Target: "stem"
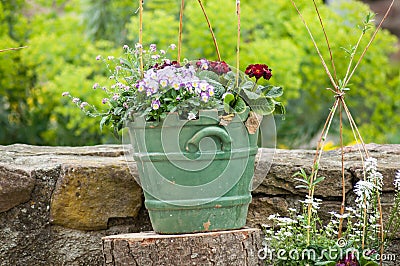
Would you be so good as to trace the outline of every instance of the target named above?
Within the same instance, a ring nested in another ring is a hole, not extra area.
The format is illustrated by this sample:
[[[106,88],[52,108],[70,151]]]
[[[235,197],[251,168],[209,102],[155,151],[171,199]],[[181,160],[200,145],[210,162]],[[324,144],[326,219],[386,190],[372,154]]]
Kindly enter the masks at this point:
[[[322,155],[323,146],[323,142],[325,142],[328,133],[335,113],[339,102],[339,99],[337,98],[328,116],[323,129],[321,133],[320,137],[318,141],[316,152],[314,159],[312,171],[311,176],[309,183],[312,184],[317,176],[319,165],[320,160]],[[308,224],[307,231],[307,243],[309,246],[310,242],[310,229],[311,221],[312,207],[312,203],[311,201],[308,205],[307,214],[308,212],[307,219],[307,226]],[[315,186],[312,186],[309,190],[309,200],[312,201],[314,196]]]
[[[341,157],[341,161],[342,181],[342,201],[340,210],[340,214],[341,216],[339,221],[338,236],[339,240],[342,236],[343,218],[343,216],[345,208],[346,192],[345,187],[345,177],[344,160],[344,156],[343,135],[343,118],[342,111],[343,101],[344,101],[342,97],[340,97],[339,113],[340,119],[340,137]]]
[[[236,57],[236,87],[239,88],[239,77],[240,59],[240,33],[241,29],[240,20],[240,0],[236,0],[236,4],[237,22],[237,38]],[[240,89],[238,92],[238,96],[240,91]]]
[[[363,212],[363,220],[362,237],[362,246],[361,246],[363,250],[365,247],[365,238],[366,230],[367,216],[366,199],[367,198],[364,198],[363,207],[364,207]]]
[[[139,0],[139,42],[140,46],[139,50],[140,56],[139,54],[140,60],[140,67],[141,77],[143,78],[144,71],[143,54],[143,1],[145,0]]]
[[[367,149],[366,148],[365,144],[362,137],[354,120],[344,100],[343,102],[343,106],[345,110],[347,116],[349,120],[350,124],[353,130],[354,127],[355,133],[356,131],[358,137],[360,140],[361,144],[363,148],[363,150],[367,158],[369,157],[369,153]]]
[[[295,8],[301,19],[303,24],[304,24],[307,31],[310,37],[320,59],[323,66],[330,80],[336,91],[338,90],[338,87],[329,70],[322,55],[314,38],[311,31],[308,26],[300,11],[297,7],[294,1],[295,0],[290,0]]]
[[[199,3],[204,15],[208,25],[213,40],[217,55],[218,59],[218,61],[221,61],[221,58],[217,42],[215,35],[213,30],[209,19],[207,15],[203,4],[201,0],[198,0]],[[183,0],[182,1],[183,3]]]
[[[326,42],[330,56],[330,59],[332,67],[334,74],[334,79],[336,83],[337,81],[337,75],[335,66],[333,57],[332,52],[329,41],[322,19],[322,17],[321,17],[316,3],[315,0],[313,0],[313,3],[317,14],[320,22],[321,27],[325,37]]]
[[[0,52],[2,52],[14,50],[18,50],[29,47],[27,46],[23,46],[21,47],[13,48],[9,48],[0,50]]]
[[[382,266],[383,262],[384,244],[384,236],[385,238],[384,230],[383,219],[383,215],[381,201],[379,191],[377,188],[377,193],[378,207],[380,218],[379,216],[380,230],[381,241],[380,252],[380,265]]]
[[[179,64],[181,61],[181,54],[182,40],[183,22],[184,3],[184,0],[181,0],[180,12],[179,21],[179,26],[178,43],[178,55],[177,60]]]
[[[346,82],[347,79],[351,69],[351,66],[353,62],[355,54],[358,49],[360,43],[362,39],[365,34],[365,30],[364,32],[363,30],[357,42],[353,52],[352,53],[350,57],[350,59],[346,73],[345,77],[343,81],[342,89],[346,86],[343,84],[347,84],[348,81]]]
[[[344,83],[343,87],[347,87],[346,86],[357,68],[364,56],[367,51],[375,38],[383,23],[386,19],[393,5],[395,0],[392,0],[392,1],[387,10],[384,16],[374,32],[369,42],[362,53],[358,61],[357,62],[348,78],[344,82]]]

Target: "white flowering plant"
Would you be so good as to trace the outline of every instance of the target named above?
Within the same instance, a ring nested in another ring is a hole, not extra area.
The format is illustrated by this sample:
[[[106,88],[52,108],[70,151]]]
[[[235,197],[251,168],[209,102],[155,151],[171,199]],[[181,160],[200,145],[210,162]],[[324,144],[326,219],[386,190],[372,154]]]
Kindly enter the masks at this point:
[[[289,209],[290,217],[269,216],[273,226],[265,225],[266,238],[264,252],[267,262],[276,265],[317,265],[340,266],[371,266],[382,265],[385,246],[399,233],[400,223],[399,211],[400,197],[400,172],[396,174],[394,183],[395,187],[395,199],[389,219],[384,226],[381,199],[383,184],[382,174],[377,170],[377,160],[371,157],[345,100],[345,95],[350,89],[350,80],[370,46],[393,4],[393,0],[379,25],[375,29],[363,51],[359,53],[360,44],[367,31],[374,28],[374,14],[368,13],[360,26],[361,32],[358,42],[350,49],[343,49],[349,55],[349,63],[344,77],[339,79],[327,34],[317,4],[313,0],[316,13],[322,29],[325,35],[327,47],[329,52],[330,64],[326,63],[311,31],[303,17],[294,0],[291,0],[310,36],[324,69],[333,85],[328,90],[334,93],[334,103],[330,111],[318,141],[311,172],[307,173],[302,169],[295,175],[295,179],[301,184],[296,187],[306,189],[308,193],[305,200],[301,202],[301,210]],[[339,213],[332,210],[330,221],[326,224],[319,218],[318,211],[323,202],[314,196],[315,188],[326,178],[318,175],[325,143],[336,113],[339,113],[339,133],[342,172],[341,170],[342,201]],[[344,159],[343,126],[343,115],[346,115],[355,140],[362,164],[362,178],[355,184],[353,192],[356,198],[353,206],[346,207],[346,188]],[[354,62],[357,54],[358,62]],[[282,253],[287,256],[278,256]]]
[[[356,196],[354,206],[346,207],[342,214],[333,211],[329,212],[331,218],[328,223],[324,223],[318,213],[323,200],[307,195],[305,200],[300,200],[301,206],[300,212],[293,208],[289,208],[289,217],[282,217],[278,214],[270,215],[268,218],[273,225],[264,225],[266,262],[276,265],[313,265],[348,266],[379,265],[380,250],[382,245],[386,245],[396,236],[400,226],[399,208],[400,204],[400,171],[398,171],[394,179],[395,193],[394,203],[383,234],[387,236],[382,240],[381,225],[381,213],[378,207],[378,202],[382,192],[383,176],[377,169],[377,162],[375,158],[369,157],[365,162],[365,178],[356,183],[353,191]],[[314,189],[318,183],[323,181],[325,177],[319,177],[316,182],[310,183],[312,175],[307,175],[303,169],[295,175],[302,178],[294,178],[301,183],[296,188],[306,188],[310,191]],[[346,224],[346,229],[341,232],[341,237],[338,239],[341,224]],[[273,257],[280,249],[285,256]]]

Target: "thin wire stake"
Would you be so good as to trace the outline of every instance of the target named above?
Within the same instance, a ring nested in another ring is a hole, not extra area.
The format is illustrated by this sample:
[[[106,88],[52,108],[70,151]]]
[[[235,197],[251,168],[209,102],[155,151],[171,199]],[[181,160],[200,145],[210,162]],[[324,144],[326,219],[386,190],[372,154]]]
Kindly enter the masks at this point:
[[[179,27],[178,44],[178,55],[177,60],[179,64],[181,61],[181,56],[182,40],[183,22],[184,3],[184,0],[181,0],[180,12],[179,21]]]
[[[292,4],[296,10],[310,37],[320,59],[323,66],[332,84],[334,87],[336,91],[338,87],[329,70],[322,55],[314,38],[312,33],[307,24],[302,14],[293,0],[289,0],[293,3]]]
[[[316,0],[313,0],[314,6],[318,17],[320,22],[321,27],[325,37],[326,42],[330,56],[330,59],[332,67],[334,74],[334,79],[337,83],[337,75],[335,66],[333,57],[332,52],[327,34],[323,23],[321,15],[320,15],[318,7],[315,1]],[[338,92],[338,88],[336,88],[337,93]]]
[[[27,46],[22,46],[24,47],[10,48],[0,50],[0,52],[2,52],[14,50],[18,50],[29,47]]]
[[[240,0],[236,0],[236,4],[237,22],[237,38],[236,57],[236,86],[238,89],[239,85],[239,77],[240,59],[240,34],[241,30],[240,19]]]
[[[213,30],[209,19],[206,12],[203,4],[201,0],[198,0],[198,1],[203,12],[205,18],[207,22],[213,40],[217,55],[218,59],[218,61],[221,61],[221,58],[217,42],[215,35]],[[183,3],[183,0],[182,1]]]
[[[309,183],[313,183],[316,178],[318,174],[318,167],[316,167],[317,162],[320,162],[321,157],[323,151],[324,143],[326,140],[335,113],[339,103],[339,99],[337,97],[329,113],[318,141],[316,152],[313,163],[312,171]],[[312,202],[310,202],[307,207],[308,217],[307,226],[308,224],[307,231],[307,243],[309,246],[310,242],[310,228],[311,222],[312,206]],[[314,194],[315,187],[313,186],[309,191],[309,199],[312,201]]]
[[[340,140],[341,160],[341,164],[342,184],[342,201],[340,210],[340,214],[341,216],[339,221],[338,232],[338,238],[339,240],[342,236],[343,224],[343,217],[345,209],[346,194],[345,185],[345,177],[344,158],[344,154],[343,133],[343,113],[342,115],[343,109],[343,102],[344,100],[342,95],[340,98],[339,108],[340,132]]]
[[[141,76],[143,79],[144,72],[143,53],[143,4],[144,0],[139,0],[139,42],[140,48],[139,46],[140,68]]]

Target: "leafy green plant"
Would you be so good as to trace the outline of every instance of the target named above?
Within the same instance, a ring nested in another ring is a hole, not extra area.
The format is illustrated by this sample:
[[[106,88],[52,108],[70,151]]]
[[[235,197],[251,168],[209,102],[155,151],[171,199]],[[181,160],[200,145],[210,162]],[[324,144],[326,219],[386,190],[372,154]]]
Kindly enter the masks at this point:
[[[270,79],[272,75],[270,69],[265,65],[250,65],[245,73],[239,73],[239,78],[235,71],[223,61],[209,61],[205,59],[190,61],[184,60],[183,64],[166,58],[166,50],[158,50],[155,44],[150,45],[149,49],[144,49],[141,44],[137,44],[134,49],[126,45],[123,48],[125,52],[123,57],[116,58],[112,56],[103,59],[110,72],[110,78],[114,83],[108,88],[97,83],[93,84],[93,89],[102,89],[108,96],[101,101],[109,107],[105,112],[98,112],[96,107],[66,92],[62,95],[70,97],[72,101],[89,116],[102,116],[100,126],[111,125],[116,135],[125,125],[126,121],[131,120],[133,114],[143,116],[149,121],[159,121],[171,112],[177,112],[183,119],[196,119],[200,109],[218,109],[222,115],[228,115],[232,113],[242,113],[249,107],[251,111],[259,115],[267,115],[274,112],[277,105],[280,111],[284,110],[282,104],[274,99],[281,96],[283,92],[282,88],[270,85],[264,86],[256,84],[259,78]],[[176,45],[170,45],[170,49],[174,50]],[[256,82],[252,81],[250,77],[256,77]],[[98,60],[103,58],[99,55]],[[143,64],[143,71],[140,65]]]

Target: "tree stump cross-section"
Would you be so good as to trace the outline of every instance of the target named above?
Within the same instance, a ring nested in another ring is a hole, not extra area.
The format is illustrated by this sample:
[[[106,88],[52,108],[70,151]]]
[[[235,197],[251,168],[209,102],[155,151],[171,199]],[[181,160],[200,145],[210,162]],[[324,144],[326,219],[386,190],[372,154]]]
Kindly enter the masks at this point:
[[[245,229],[188,234],[170,235],[162,235],[151,232],[147,232],[107,236],[102,238],[103,252],[105,265],[137,265],[141,266],[160,265],[212,265],[247,266],[264,265],[258,254],[259,250],[262,249],[262,233],[260,229],[246,228]]]

